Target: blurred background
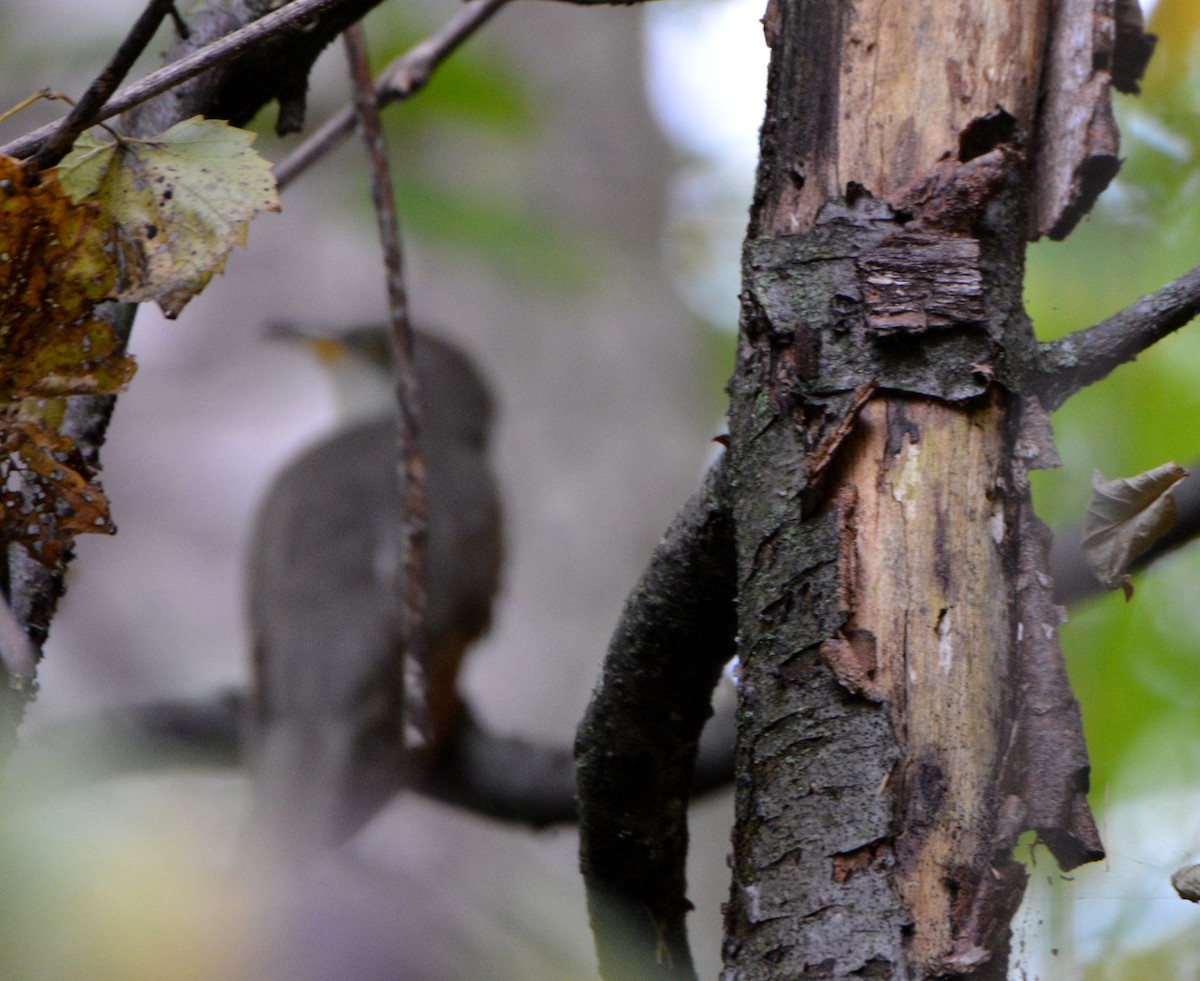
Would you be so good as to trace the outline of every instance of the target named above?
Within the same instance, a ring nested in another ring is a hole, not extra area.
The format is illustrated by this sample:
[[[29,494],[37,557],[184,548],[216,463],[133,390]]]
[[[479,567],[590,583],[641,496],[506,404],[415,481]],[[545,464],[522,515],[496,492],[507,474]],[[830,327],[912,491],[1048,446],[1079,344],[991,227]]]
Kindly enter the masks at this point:
[[[509,549],[495,626],[470,659],[463,685],[478,715],[495,730],[569,745],[624,599],[669,520],[697,483],[720,423],[737,319],[738,260],[756,157],[766,58],[757,0],[677,0],[640,9],[514,3],[441,68],[424,94],[387,114],[414,316],[470,351],[491,381],[501,411],[493,461],[504,491]],[[243,778],[225,771],[128,776],[47,793],[3,819],[0,948],[5,978],[594,978],[573,829],[529,832],[404,795],[298,892],[239,876],[247,802]],[[382,318],[386,302],[360,144],[351,141],[285,192],[282,215],[260,217],[222,275],[173,324],[143,307],[133,334],[140,371],[117,409],[103,460],[119,536],[81,540],[25,731],[32,742],[53,723],[148,698],[204,695],[247,679],[243,560],[251,522],[266,484],[285,461],[335,424],[334,406],[318,367],[300,351],[262,340],[261,324],[285,316],[343,326]],[[1185,550],[1137,577],[1133,602],[1112,594],[1076,606],[1062,635],[1092,750],[1094,802],[1112,858],[1063,882],[1045,851],[1036,851],[1012,976],[1099,979],[1200,977],[1199,910],[1174,896],[1169,873],[1200,856],[1200,559]],[[1141,98],[1118,98],[1126,164],[1096,210],[1066,242],[1032,247],[1026,298],[1043,339],[1093,323],[1200,262],[1200,7],[1187,0],[1159,0],[1149,28],[1161,37]],[[1036,476],[1037,505],[1052,526],[1081,520],[1094,467],[1111,478],[1200,457],[1200,335],[1189,327],[1073,401],[1053,418],[1063,468]],[[142,0],[10,0],[0,8],[0,107],[45,86],[78,95],[143,7]],[[691,934],[702,978],[718,974],[730,800],[721,794],[694,809]],[[366,23],[377,69],[458,11],[450,0],[381,8]],[[349,98],[342,49],[332,47],[311,80],[310,127]],[[260,151],[277,160],[299,141],[274,139],[270,109],[255,123]],[[2,140],[60,114],[38,105],[0,128]]]

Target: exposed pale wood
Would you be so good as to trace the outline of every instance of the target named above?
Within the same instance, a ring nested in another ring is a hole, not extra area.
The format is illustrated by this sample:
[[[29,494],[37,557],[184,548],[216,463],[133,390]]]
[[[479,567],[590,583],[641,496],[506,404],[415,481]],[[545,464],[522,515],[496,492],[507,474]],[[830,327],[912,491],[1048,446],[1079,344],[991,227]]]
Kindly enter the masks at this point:
[[[874,0],[861,0],[808,11],[814,32],[801,39],[808,60],[820,67],[803,67],[805,85],[820,84],[822,93],[811,96],[813,121],[799,124],[805,130],[824,130],[819,139],[782,147],[782,170],[793,178],[777,185],[778,203],[766,218],[772,234],[798,232],[809,226],[826,199],[844,194],[850,181],[885,199],[896,200],[908,185],[927,176],[941,159],[959,157],[960,135],[971,122],[1003,107],[1026,132],[1033,122],[1050,0],[1009,0],[999,3]],[[813,5],[772,0],[767,19],[783,28],[797,7]],[[804,176],[802,186],[796,187],[798,173]]]
[[[959,881],[959,876],[976,874],[991,845],[995,762],[1002,751],[1008,710],[1009,596],[997,586],[1007,580],[1001,550],[1005,532],[1002,468],[1004,464],[1003,411],[996,403],[972,411],[923,400],[878,398],[863,409],[842,481],[857,488],[856,578],[852,613],[846,633],[875,639],[878,693],[889,703],[904,762],[894,779],[907,832],[897,844],[900,889],[914,920],[909,956],[930,968],[950,957],[955,946],[955,897],[973,893],[976,883]]]

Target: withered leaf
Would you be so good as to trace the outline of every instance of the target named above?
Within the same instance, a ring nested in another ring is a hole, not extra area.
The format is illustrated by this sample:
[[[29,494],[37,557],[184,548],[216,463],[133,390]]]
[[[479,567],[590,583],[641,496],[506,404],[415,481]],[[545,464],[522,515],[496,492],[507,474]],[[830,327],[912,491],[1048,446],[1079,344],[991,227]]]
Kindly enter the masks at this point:
[[[78,533],[112,530],[107,504],[92,468],[70,439],[58,433],[69,395],[111,394],[123,388],[135,369],[132,359],[119,352],[118,342],[109,325],[95,316],[95,307],[109,296],[115,278],[113,237],[94,206],[75,204],[62,192],[53,174],[32,175],[21,162],[0,156],[0,264],[0,536],[24,545],[30,554],[49,567],[58,568]]]
[[[6,537],[23,545],[32,556],[48,568],[59,568],[76,535],[92,532],[112,533],[116,530],[110,519],[108,503],[92,471],[70,438],[33,423],[18,422],[0,427],[0,473],[18,475],[21,479],[16,490],[5,485],[0,491]]]
[[[1200,864],[1192,864],[1180,868],[1171,875],[1171,882],[1177,893],[1183,899],[1193,902],[1200,902]]]
[[[1133,588],[1128,574],[1131,563],[1150,548],[1156,540],[1173,526],[1175,518],[1175,503],[1169,492],[1171,487],[1189,473],[1173,461],[1131,478],[1108,481],[1097,469],[1093,475],[1091,496],[1086,513],[1082,548],[1086,561],[1099,582],[1109,589],[1123,588],[1127,599],[1132,596]]]
[[[114,355],[117,343],[108,325],[93,316],[96,305],[110,296],[115,276],[115,252],[110,231],[93,206],[74,204],[61,190],[52,174],[40,174],[40,183],[28,184],[24,165],[11,158],[0,158],[0,278],[0,400],[110,393],[122,388],[134,371],[131,359]]]

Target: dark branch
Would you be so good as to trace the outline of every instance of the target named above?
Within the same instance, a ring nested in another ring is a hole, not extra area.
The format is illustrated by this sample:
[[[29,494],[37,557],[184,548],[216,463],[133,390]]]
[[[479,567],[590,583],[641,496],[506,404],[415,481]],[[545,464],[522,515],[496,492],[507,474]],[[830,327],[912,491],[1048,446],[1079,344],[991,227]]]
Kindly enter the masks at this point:
[[[302,124],[303,92],[312,63],[325,45],[382,0],[293,0],[284,7],[243,24],[231,12],[214,4],[205,8],[191,21],[192,35],[168,55],[171,63],[120,91],[95,114],[96,121],[106,120],[173,89],[172,97],[139,131],[161,132],[175,122],[199,114],[240,124],[249,120],[266,102],[278,97],[281,107],[280,132],[291,132]],[[61,124],[54,122],[0,147],[0,152],[23,160],[36,152]],[[177,88],[203,74],[203,78],[182,93]]]
[[[1045,408],[1050,411],[1061,405],[1077,391],[1103,378],[1120,365],[1131,360],[1168,334],[1184,326],[1200,312],[1200,266],[1150,295],[1141,298],[1120,312],[1088,328],[1074,332],[1058,340],[1039,345],[1041,365],[1035,388]]]
[[[0,661],[11,687],[22,689],[33,684],[37,674],[37,665],[42,654],[32,642],[13,613],[5,597],[0,593]]]
[[[519,738],[498,736],[481,728],[468,714],[459,724],[442,757],[419,790],[429,797],[494,818],[542,827],[552,824],[572,822],[576,819],[574,758],[566,747],[538,745]]]
[[[233,767],[242,763],[244,696],[240,691],[227,690],[199,699],[172,699],[110,709],[96,716],[59,722],[34,731],[23,740],[5,775],[13,784],[22,785],[59,780],[97,781],[132,773],[158,772],[185,766]]]
[[[581,861],[602,977],[609,978],[694,977],[684,918],[690,906],[686,898],[687,806],[701,729],[710,713],[713,688],[734,650],[736,577],[732,524],[728,511],[724,461],[719,461],[671,525],[629,598],[610,645],[599,684],[579,729],[576,746],[581,834]]]
[[[53,167],[67,154],[81,132],[98,122],[101,109],[155,34],[162,20],[174,11],[174,0],[151,0],[100,75],[95,79],[64,121],[34,156],[37,169]]]
[[[56,773],[64,763],[80,763],[76,778],[97,781],[129,774],[156,772],[187,766],[234,768],[245,762],[245,693],[231,688],[203,698],[162,700],[110,709],[96,716],[59,722],[38,730],[23,742],[6,777],[22,782]],[[483,729],[467,712],[447,742],[442,756],[417,791],[429,797],[483,816],[539,828],[577,820],[574,753],[566,746],[537,744],[518,737],[501,735]],[[704,728],[692,792],[697,795],[728,786],[732,780],[735,727],[732,711],[721,711]]]
[[[422,743],[433,741],[427,705],[410,690],[409,677],[421,679],[420,689],[424,691],[432,672],[427,624],[428,564],[428,518],[425,463],[420,444],[421,425],[420,394],[414,359],[414,339],[404,278],[403,250],[378,102],[370,73],[363,27],[355,24],[343,34],[351,74],[356,114],[368,158],[373,202],[385,267],[398,422],[400,494],[400,562],[404,581],[403,616],[405,671],[405,731],[410,727],[421,734]]]
[[[47,568],[18,543],[0,543],[0,595],[6,596],[11,611],[37,650],[44,644],[58,600],[63,591],[63,573],[61,568]],[[86,462],[92,466],[98,465],[99,452],[115,402],[116,396],[76,396],[67,398],[62,431],[70,437]],[[0,762],[7,757],[15,741],[17,729],[23,717],[25,706],[36,693],[36,682],[19,682],[9,674],[6,666],[0,674]],[[117,342],[114,355],[123,353],[127,344],[137,307],[130,304],[105,304],[97,308],[96,314],[111,326]]]

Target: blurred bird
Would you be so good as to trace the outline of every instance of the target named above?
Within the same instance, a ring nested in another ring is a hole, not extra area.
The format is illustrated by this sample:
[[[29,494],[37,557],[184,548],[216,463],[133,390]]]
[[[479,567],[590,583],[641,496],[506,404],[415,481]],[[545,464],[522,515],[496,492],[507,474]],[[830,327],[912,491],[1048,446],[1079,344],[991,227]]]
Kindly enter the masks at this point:
[[[280,325],[272,333],[306,339],[329,367],[343,415],[353,420],[287,464],[268,490],[252,536],[248,582],[248,613],[253,645],[254,690],[250,705],[249,746],[259,822],[278,847],[292,855],[339,844],[356,832],[398,789],[423,777],[465,710],[455,687],[459,666],[467,647],[489,626],[502,555],[501,506],[487,456],[492,403],[485,383],[465,354],[443,341],[418,332],[413,352],[422,403],[421,443],[427,479],[429,671],[423,686],[431,740],[416,750],[405,748],[405,674],[402,644],[403,574],[400,559],[400,498],[398,440],[389,336],[383,327],[354,329],[332,336]]]

